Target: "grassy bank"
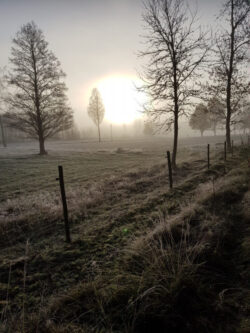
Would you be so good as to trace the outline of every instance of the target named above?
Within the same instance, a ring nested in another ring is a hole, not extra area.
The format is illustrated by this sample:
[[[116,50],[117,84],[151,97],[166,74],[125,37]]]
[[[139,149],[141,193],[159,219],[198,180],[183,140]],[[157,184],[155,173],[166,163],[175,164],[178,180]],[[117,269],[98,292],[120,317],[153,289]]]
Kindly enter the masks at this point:
[[[84,189],[80,187],[69,194],[71,213],[73,243],[67,246],[63,241],[63,223],[59,220],[60,204],[40,210],[35,206],[32,212],[23,211],[23,217],[12,212],[1,226],[1,257],[0,274],[1,278],[2,332],[9,332],[212,332],[242,332],[247,330],[247,275],[249,252],[249,205],[249,170],[247,160],[250,151],[241,147],[228,161],[225,166],[219,155],[211,169],[207,171],[205,161],[194,156],[187,162],[182,162],[175,175],[175,189],[169,192],[166,174],[166,165],[162,163],[124,173],[120,176],[112,177]],[[52,193],[48,201],[55,200]]]

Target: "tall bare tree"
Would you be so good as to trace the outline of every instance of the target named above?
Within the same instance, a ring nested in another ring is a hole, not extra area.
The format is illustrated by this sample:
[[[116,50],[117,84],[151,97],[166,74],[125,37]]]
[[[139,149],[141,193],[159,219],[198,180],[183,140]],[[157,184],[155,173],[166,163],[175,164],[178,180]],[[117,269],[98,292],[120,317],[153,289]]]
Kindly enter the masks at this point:
[[[97,88],[94,88],[92,91],[91,96],[89,102],[88,109],[88,113],[89,117],[93,120],[94,124],[97,126],[98,130],[99,143],[100,141],[101,143],[100,125],[102,122],[104,117],[105,111],[101,96]]]
[[[215,37],[215,46],[214,50],[215,54],[215,62],[211,73],[211,81],[209,85],[209,92],[216,96],[219,100],[223,100],[226,107],[226,140],[229,151],[231,148],[231,124],[236,122],[241,110],[240,104],[249,92],[250,85],[247,75],[247,63],[249,59],[250,33],[249,19],[250,5],[249,1],[243,0],[227,0],[224,4],[221,12],[219,16],[219,22],[223,24],[220,31]]]
[[[185,0],[148,0],[145,5],[145,13],[143,17],[148,33],[145,37],[146,47],[145,51],[140,52],[140,56],[148,60],[147,65],[143,67],[141,77],[144,83],[138,90],[146,92],[149,97],[149,101],[145,106],[145,110],[154,122],[157,123],[159,128],[169,130],[173,125],[174,135],[172,161],[173,167],[176,167],[176,159],[178,142],[179,118],[182,115],[187,114],[192,98],[196,96],[198,92],[196,84],[196,80],[199,75],[198,70],[205,59],[208,48],[205,42],[205,33],[201,32],[199,27],[196,28],[196,14],[191,12]]]
[[[13,41],[13,46],[11,50],[12,57],[9,59],[13,66],[12,72],[8,76],[8,82],[12,87],[12,91],[7,100],[9,106],[9,110],[6,114],[10,126],[26,133],[31,137],[39,140],[40,150],[40,154],[46,154],[44,142],[48,138],[63,130],[71,127],[73,118],[71,109],[68,105],[66,94],[66,88],[65,83],[61,80],[66,76],[60,68],[60,63],[52,52],[48,50],[48,44],[45,40],[42,31],[38,28],[34,22],[32,22],[22,26]]]

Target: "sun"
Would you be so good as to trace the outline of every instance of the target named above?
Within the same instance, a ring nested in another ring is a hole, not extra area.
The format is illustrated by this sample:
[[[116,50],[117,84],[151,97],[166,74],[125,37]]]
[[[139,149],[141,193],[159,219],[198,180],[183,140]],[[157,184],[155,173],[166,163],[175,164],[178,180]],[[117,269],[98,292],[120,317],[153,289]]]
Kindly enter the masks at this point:
[[[137,93],[136,86],[140,85],[139,79],[133,76],[125,76],[121,75],[119,76],[109,76],[102,79],[97,82],[96,86],[100,93],[105,107],[105,119],[109,122],[115,124],[128,124],[141,117],[140,109],[143,102],[142,97]]]

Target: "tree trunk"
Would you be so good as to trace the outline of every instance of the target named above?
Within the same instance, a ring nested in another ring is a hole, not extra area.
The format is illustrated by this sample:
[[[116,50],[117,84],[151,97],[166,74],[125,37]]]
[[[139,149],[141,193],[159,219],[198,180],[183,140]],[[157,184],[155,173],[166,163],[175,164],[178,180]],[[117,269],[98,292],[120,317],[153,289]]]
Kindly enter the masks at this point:
[[[227,148],[230,152],[231,150],[231,127],[230,129],[231,121],[231,78],[229,78],[229,80],[227,90],[227,107],[226,124],[226,138]]]
[[[3,147],[7,147],[6,140],[5,139],[5,135],[3,126],[1,114],[0,116],[0,124],[2,137],[2,141]]]
[[[175,51],[174,53],[174,59],[173,63],[174,73],[174,83],[173,87],[174,91],[174,140],[173,144],[172,163],[172,168],[175,169],[176,169],[176,158],[177,154],[178,138],[178,117],[179,113],[178,96],[178,92],[177,73],[177,69],[175,57]]]
[[[215,125],[213,129],[214,135],[215,137],[216,135],[216,127]]]
[[[231,30],[230,43],[231,43],[230,47],[230,51],[229,68],[227,79],[227,83],[226,102],[227,106],[226,127],[226,138],[227,148],[230,152],[231,150],[231,131],[230,127],[231,123],[231,111],[232,113],[231,104],[231,90],[233,71],[234,51],[235,34],[234,17],[234,0],[231,0]]]
[[[32,48],[31,50],[32,54],[33,63],[34,75],[34,86],[35,98],[36,114],[37,118],[36,119],[38,135],[40,151],[39,155],[43,155],[47,154],[44,144],[44,137],[43,124],[41,116],[40,107],[40,98],[38,88],[37,69],[36,64],[36,60],[33,47]]]
[[[98,132],[99,142],[101,142],[100,128],[99,122],[97,128],[98,126]]]
[[[41,134],[39,137],[39,141],[40,153],[38,154],[42,155],[46,155],[47,153],[45,149],[44,140],[43,136]]]
[[[172,168],[175,169],[176,169],[176,158],[177,154],[178,138],[178,113],[175,114],[174,127],[174,140],[173,145],[172,162]]]

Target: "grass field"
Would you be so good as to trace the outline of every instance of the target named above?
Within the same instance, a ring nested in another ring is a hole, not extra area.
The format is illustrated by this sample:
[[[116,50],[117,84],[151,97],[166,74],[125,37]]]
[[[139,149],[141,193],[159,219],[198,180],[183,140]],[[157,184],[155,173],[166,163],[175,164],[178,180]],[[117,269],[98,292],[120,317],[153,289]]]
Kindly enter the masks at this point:
[[[30,146],[17,149],[10,147],[6,150],[2,150],[3,154],[0,157],[1,164],[0,165],[1,170],[0,186],[1,190],[0,195],[1,201],[5,200],[10,197],[37,191],[57,188],[56,178],[58,173],[57,166],[63,164],[65,176],[65,181],[69,186],[73,186],[87,182],[100,181],[110,176],[115,176],[134,168],[138,169],[152,165],[164,159],[164,146],[162,140],[159,145],[153,142],[148,148],[147,144],[140,141],[133,148],[133,142],[129,141],[112,143],[100,143],[62,142],[57,142],[49,144],[49,155],[41,157],[34,153],[34,150]]]
[[[9,198],[42,190],[51,190],[56,188],[57,166],[63,165],[65,172],[65,182],[70,186],[81,184],[88,182],[99,181],[111,176],[118,175],[132,169],[138,169],[153,166],[151,165],[166,161],[166,150],[171,150],[171,143],[169,139],[159,138],[147,139],[132,139],[100,143],[96,142],[74,141],[56,141],[48,142],[47,147],[49,155],[41,157],[37,154],[38,150],[36,142],[28,142],[21,144],[9,144],[7,149],[0,148],[0,202]],[[223,142],[223,137],[203,137],[205,138],[192,139],[194,138],[180,140],[180,152],[178,156],[180,162],[185,160],[188,151],[203,150],[204,159],[206,155],[206,144],[211,142],[214,147],[214,151],[222,148],[214,144]]]
[[[96,143],[72,142],[52,142],[48,144],[49,155],[44,157],[37,156],[32,142],[25,146],[13,147],[1,151],[0,206],[0,300],[2,325],[0,331],[9,332],[161,332],[237,332],[242,332],[249,327],[247,321],[247,271],[250,266],[245,262],[249,251],[249,212],[245,209],[248,198],[249,172],[248,164],[249,148],[241,146],[224,164],[221,144],[224,138],[204,138],[200,141],[189,139],[180,141],[179,166],[174,173],[174,190],[169,190],[165,155],[170,146],[167,140],[160,139]],[[63,164],[71,227],[72,244],[65,244],[59,188],[56,178],[58,164]],[[206,170],[206,142],[212,144],[211,170]],[[236,230],[239,237],[234,237]]]

